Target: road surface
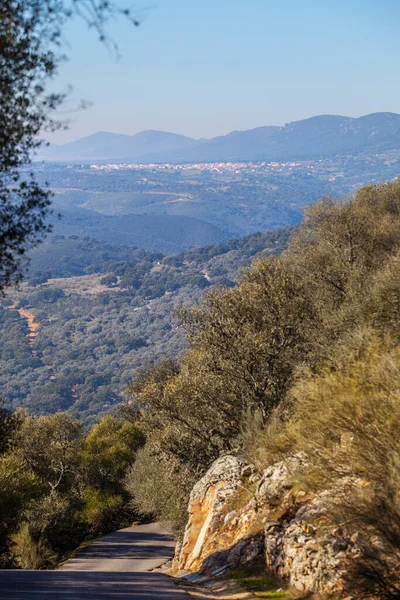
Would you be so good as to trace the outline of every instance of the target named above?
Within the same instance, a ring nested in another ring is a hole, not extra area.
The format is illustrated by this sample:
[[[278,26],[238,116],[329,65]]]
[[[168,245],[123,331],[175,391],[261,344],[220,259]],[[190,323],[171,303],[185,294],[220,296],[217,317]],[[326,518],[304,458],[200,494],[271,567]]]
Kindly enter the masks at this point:
[[[188,596],[167,577],[159,573],[148,572],[172,557],[174,548],[174,542],[154,524],[124,529],[104,537],[89,546],[75,557],[66,562],[58,571],[47,571],[0,570],[0,600],[188,600]]]

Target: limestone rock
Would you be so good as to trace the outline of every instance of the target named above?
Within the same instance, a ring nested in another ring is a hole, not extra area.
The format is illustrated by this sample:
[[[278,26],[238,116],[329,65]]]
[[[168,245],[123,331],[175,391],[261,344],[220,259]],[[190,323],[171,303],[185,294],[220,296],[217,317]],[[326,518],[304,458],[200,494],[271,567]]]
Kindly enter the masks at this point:
[[[194,486],[190,498],[188,511],[189,517],[178,561],[178,568],[190,570],[199,567],[204,557],[211,552],[213,548],[209,542],[209,537],[221,526],[228,511],[229,499],[234,496],[243,481],[241,472],[246,463],[233,456],[228,455],[217,459],[199,482]]]
[[[237,521],[238,514],[236,510],[232,510],[234,511],[230,511],[224,518],[224,525],[230,524],[234,525],[238,522]]]
[[[301,454],[298,455],[272,465],[265,470],[259,483],[256,495],[260,502],[269,503],[278,502],[287,490],[292,488],[291,478],[296,469],[303,464],[304,460]]]
[[[182,545],[177,552],[175,566],[179,571],[213,574],[220,569],[262,562],[271,574],[287,581],[295,590],[306,594],[316,592],[327,594],[342,593],[343,576],[349,563],[357,556],[357,537],[350,537],[329,522],[332,496],[326,492],[315,495],[291,489],[296,469],[304,464],[304,456],[297,455],[272,465],[261,474],[256,473],[255,468],[232,456],[225,456],[215,461],[209,470],[193,488],[188,509],[189,517]],[[257,483],[252,483],[251,478],[257,474]]]
[[[214,570],[226,565],[231,569],[240,565],[252,564],[264,558],[264,540],[262,535],[258,536],[240,540],[239,542],[232,547],[222,551],[213,553],[206,558],[202,564],[201,569],[201,573],[214,572]]]
[[[231,455],[227,455],[221,457],[215,461],[207,472],[198,482],[194,487],[191,493],[190,500],[190,504],[204,497],[209,489],[211,487],[221,482],[228,483],[237,484],[242,481],[243,478],[241,474],[242,469],[246,466],[244,462],[240,460],[236,457]]]

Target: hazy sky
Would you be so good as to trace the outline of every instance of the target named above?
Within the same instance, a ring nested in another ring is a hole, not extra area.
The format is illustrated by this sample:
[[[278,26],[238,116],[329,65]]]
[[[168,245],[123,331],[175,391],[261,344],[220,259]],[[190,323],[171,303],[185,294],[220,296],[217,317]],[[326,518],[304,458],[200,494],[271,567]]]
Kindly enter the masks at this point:
[[[117,60],[98,42],[94,33],[77,21],[70,24],[67,30],[69,62],[61,67],[57,87],[73,85],[70,107],[81,98],[92,101],[93,105],[85,111],[67,114],[71,118],[70,131],[57,133],[53,141],[64,142],[102,130],[132,134],[145,129],[159,129],[199,137],[209,137],[226,133],[235,129],[245,129],[268,124],[278,124],[326,113],[356,116],[379,111],[400,112],[400,0],[158,0],[156,5],[136,4],[138,16],[146,16],[138,29],[120,21],[112,25],[109,33],[118,41],[122,58]]]

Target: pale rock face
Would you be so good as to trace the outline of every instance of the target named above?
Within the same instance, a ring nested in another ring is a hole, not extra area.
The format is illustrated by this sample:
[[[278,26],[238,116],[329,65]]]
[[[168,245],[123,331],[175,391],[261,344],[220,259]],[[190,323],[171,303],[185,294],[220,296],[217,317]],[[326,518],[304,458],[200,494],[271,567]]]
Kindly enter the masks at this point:
[[[348,564],[359,553],[355,541],[343,532],[338,532],[329,520],[329,495],[325,493],[315,496],[301,492],[294,492],[291,483],[294,471],[305,462],[301,454],[286,460],[272,465],[261,474],[251,465],[247,465],[233,456],[225,456],[215,461],[209,470],[192,490],[188,510],[189,516],[182,544],[176,554],[174,567],[179,571],[192,572],[199,571],[212,573],[221,568],[263,562],[270,573],[285,580],[298,591],[305,593],[311,592],[336,593],[342,591],[342,577]]]
[[[304,460],[301,454],[298,454],[284,461],[279,462],[269,467],[263,472],[262,477],[257,489],[256,497],[264,503],[268,503],[272,504],[275,501],[279,501],[286,492],[292,488],[291,479],[297,468],[304,464]]]
[[[223,481],[227,483],[231,483],[237,485],[241,483],[243,479],[242,471],[246,464],[235,456],[227,455],[219,458],[213,463],[207,472],[198,482],[194,487],[191,493],[190,499],[190,503],[192,503],[205,495],[210,487]]]
[[[189,517],[178,559],[178,565],[180,570],[195,570],[199,567],[206,556],[210,538],[220,525],[226,515],[229,499],[233,497],[243,482],[241,473],[244,463],[235,457],[227,455],[220,458],[215,461],[209,470],[194,487],[191,494],[188,511]]]

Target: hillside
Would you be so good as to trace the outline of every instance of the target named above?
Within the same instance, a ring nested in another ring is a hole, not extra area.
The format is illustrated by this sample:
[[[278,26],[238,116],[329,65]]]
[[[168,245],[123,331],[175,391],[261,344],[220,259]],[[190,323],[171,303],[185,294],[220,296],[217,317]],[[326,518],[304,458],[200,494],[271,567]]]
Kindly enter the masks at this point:
[[[347,202],[324,199],[308,210],[304,222],[292,235],[287,253],[278,258],[271,256],[249,268],[236,287],[214,290],[196,306],[182,313],[189,346],[178,365],[165,361],[144,371],[129,388],[132,401],[141,408],[140,416],[147,438],[127,476],[127,486],[137,506],[161,519],[173,519],[180,539],[172,571],[199,583],[198,576],[241,577],[259,597],[358,600],[393,600],[400,597],[400,500],[399,496],[400,468],[400,180],[383,185],[363,187]]]
[[[173,253],[193,248],[210,243],[221,243],[233,236],[228,231],[208,222],[198,218],[184,215],[155,215],[139,214],[117,215],[104,215],[94,211],[78,207],[62,209],[62,219],[53,218],[53,232],[62,235],[73,235],[94,237],[109,244],[129,245],[165,253]]]
[[[282,126],[266,126],[244,131],[236,131],[207,140],[197,140],[169,133],[152,131],[142,132],[132,136],[100,132],[87,137],[58,147],[50,146],[42,156],[48,160],[75,161],[129,160],[139,162],[182,162],[248,160],[307,159],[352,153],[387,151],[397,149],[400,138],[400,115],[383,111],[357,118],[332,115],[322,115],[286,124]]]
[[[55,236],[33,252],[30,270],[20,292],[10,293],[0,312],[0,334],[3,341],[0,358],[0,387],[9,407],[26,406],[32,413],[52,413],[58,410],[68,410],[89,422],[123,399],[126,387],[140,367],[163,357],[175,357],[181,354],[186,345],[183,333],[177,326],[174,311],[183,303],[190,305],[196,304],[205,289],[212,284],[233,285],[241,267],[248,265],[257,256],[279,253],[285,246],[290,231],[285,229],[232,240],[222,245],[211,245],[178,255],[168,256],[125,247],[112,246],[94,240],[63,236]],[[28,310],[37,326],[35,338],[29,337],[28,321],[16,309]],[[15,305],[15,309],[7,309],[7,305]]]
[[[132,252],[129,260],[113,262],[114,249],[96,240],[58,237],[43,247],[36,263],[43,269],[68,248],[76,259],[70,270],[83,269],[85,275],[57,278],[35,286],[27,285],[0,310],[1,335],[4,342],[1,369],[4,388],[30,392],[25,400],[13,399],[29,409],[14,414],[0,407],[4,509],[0,561],[7,568],[52,569],[83,541],[128,525],[144,515],[171,524],[178,541],[170,573],[199,585],[207,581],[203,595],[218,589],[236,591],[228,579],[241,582],[256,597],[291,599],[392,600],[400,596],[399,562],[400,400],[400,180],[387,184],[362,188],[347,202],[325,199],[309,209],[301,226],[254,236],[167,257],[122,247],[121,254]],[[163,302],[177,303],[183,296],[188,306],[180,315],[186,334],[186,343]],[[236,286],[228,277],[254,257],[263,258],[244,271]],[[100,270],[86,263],[102,257],[110,259]],[[226,283],[202,297],[202,289],[215,282]],[[85,430],[103,411],[110,413]],[[143,350],[141,369],[134,362]],[[19,502],[23,492],[28,511]]]

